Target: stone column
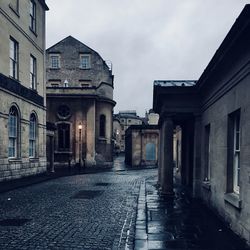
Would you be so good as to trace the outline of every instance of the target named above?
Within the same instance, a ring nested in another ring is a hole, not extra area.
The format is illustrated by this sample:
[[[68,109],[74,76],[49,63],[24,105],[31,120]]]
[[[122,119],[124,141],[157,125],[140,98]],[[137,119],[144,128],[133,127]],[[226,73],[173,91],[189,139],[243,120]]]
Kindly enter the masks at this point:
[[[96,165],[95,156],[95,128],[96,124],[95,123],[96,117],[96,113],[95,100],[93,100],[93,101],[90,105],[87,112],[87,125],[86,132],[87,130],[86,141],[87,145],[86,146],[86,165],[89,166]]]
[[[195,118],[194,129],[194,156],[193,154],[194,160],[193,181],[193,196],[195,197],[199,197],[201,192],[200,187],[201,189],[201,118],[200,116],[196,116]]]
[[[50,144],[51,150],[50,154],[51,152],[50,161],[50,166],[51,172],[55,172],[54,165],[54,136],[50,136]]]
[[[173,127],[174,129],[173,121],[171,117],[166,117],[163,122],[162,127],[162,139],[163,146],[162,163],[163,163],[161,171],[161,181],[162,193],[168,195],[173,195],[173,144]]]
[[[161,185],[161,171],[163,163],[162,164],[163,154],[163,145],[162,140],[163,142],[162,133],[162,127],[160,127],[159,136],[158,152],[158,185]]]

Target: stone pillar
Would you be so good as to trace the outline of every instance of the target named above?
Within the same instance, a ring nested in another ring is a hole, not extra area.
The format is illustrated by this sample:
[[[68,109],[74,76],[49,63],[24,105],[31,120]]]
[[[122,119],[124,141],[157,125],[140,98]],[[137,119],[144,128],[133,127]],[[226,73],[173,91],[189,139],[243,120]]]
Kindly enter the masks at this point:
[[[162,139],[163,146],[162,163],[163,163],[161,171],[161,181],[162,193],[168,195],[173,195],[173,144],[173,127],[174,129],[173,121],[171,117],[166,117],[163,122],[162,127]]]
[[[51,172],[55,172],[54,165],[54,136],[49,136],[50,150],[50,170]]]
[[[201,118],[200,116],[196,116],[195,118],[194,129],[194,156],[193,179],[193,196],[195,197],[199,197],[201,193],[201,150]]]
[[[86,149],[86,164],[87,166],[91,166],[96,165],[95,154],[96,153],[95,150],[95,129],[96,123],[95,125],[96,116],[96,112],[95,101],[94,99],[92,104],[90,104],[90,105],[87,112],[87,125],[86,132],[87,130],[86,141],[87,144]]]
[[[162,132],[162,127],[160,127],[159,135],[159,139],[158,154],[158,185],[161,185],[161,174],[163,162],[162,163],[163,155],[163,145],[162,141],[163,143]]]

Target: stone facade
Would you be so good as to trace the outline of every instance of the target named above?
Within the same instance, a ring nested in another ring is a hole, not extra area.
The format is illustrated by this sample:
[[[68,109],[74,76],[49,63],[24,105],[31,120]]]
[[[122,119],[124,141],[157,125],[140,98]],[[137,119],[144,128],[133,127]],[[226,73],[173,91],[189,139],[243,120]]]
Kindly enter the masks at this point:
[[[250,164],[250,138],[249,134],[250,122],[250,49],[249,45],[250,39],[250,4],[245,7],[198,81],[155,81],[154,90],[154,110],[160,114],[160,156],[159,181],[163,192],[170,194],[173,190],[172,180],[173,176],[173,146],[172,141],[174,128],[178,125],[179,131],[178,139],[182,143],[177,155],[181,154],[181,159],[178,166],[182,183],[192,187],[194,197],[201,198],[224,219],[233,230],[245,239],[250,245]]]
[[[137,166],[153,165],[157,165],[158,161],[159,136],[159,131],[157,125],[131,125],[126,131],[125,144],[126,142],[125,161],[126,165],[134,166],[139,167]]]
[[[53,46],[46,51],[47,82],[47,121],[55,124],[57,128],[55,132],[55,153],[54,157],[56,165],[77,164],[90,166],[98,164],[104,165],[112,161],[113,148],[112,145],[112,122],[113,108],[115,104],[113,100],[113,76],[111,71],[105,62],[98,53],[74,38],[69,36]]]
[[[1,102],[0,111],[0,122],[1,126],[0,139],[0,181],[14,179],[25,176],[37,174],[46,171],[46,114],[45,107],[46,103],[45,96],[45,70],[44,66],[45,44],[45,12],[48,8],[44,0],[24,0],[20,1],[14,0],[7,0],[0,3],[0,98]]]
[[[113,130],[114,138],[116,142],[117,150],[120,152],[125,152],[125,133],[129,126],[134,125],[139,125],[143,124],[143,119],[141,118],[137,115],[135,110],[129,110],[125,111],[121,111],[117,114],[114,114],[113,118],[113,122],[116,123],[113,127],[116,130]],[[117,125],[117,121],[119,121],[120,125],[118,127]]]

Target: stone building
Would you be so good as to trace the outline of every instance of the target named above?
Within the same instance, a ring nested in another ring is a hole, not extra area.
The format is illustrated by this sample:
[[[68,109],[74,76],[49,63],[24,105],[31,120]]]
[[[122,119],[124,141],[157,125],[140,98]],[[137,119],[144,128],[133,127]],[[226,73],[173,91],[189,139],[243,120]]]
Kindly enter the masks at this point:
[[[182,183],[188,185],[193,191],[193,196],[201,198],[223,218],[234,231],[246,239],[250,244],[250,131],[250,45],[250,5],[246,5],[210,62],[197,82],[193,81],[154,81],[154,96],[153,106],[155,111],[160,114],[160,156],[159,181],[163,193],[173,194],[173,130],[178,124],[181,135],[178,139],[181,144],[181,157],[179,166]]]
[[[65,165],[66,164],[77,164],[90,166],[98,164],[107,164],[113,161],[112,156],[113,152],[112,143],[112,122],[113,108],[115,104],[113,100],[113,76],[111,70],[98,53],[81,42],[71,36],[69,36],[46,50],[46,65],[47,103],[47,121],[56,125],[55,137],[54,154],[55,164]]]
[[[44,0],[5,0],[0,2],[0,101],[1,99],[0,111],[0,181],[13,179],[44,172],[46,169],[46,130],[45,69],[44,65],[45,45],[45,13],[48,9]]]
[[[131,125],[126,131],[125,144],[126,142],[125,160],[125,164],[135,167],[149,165],[157,165],[158,161],[159,130],[157,125]]]
[[[138,125],[143,124],[143,119],[141,118],[137,115],[135,110],[128,110],[124,111],[120,111],[118,114],[114,114],[113,119],[113,124],[114,122],[113,129],[114,138],[117,144],[116,145],[120,153],[121,152],[125,152],[125,133],[129,126],[134,125]],[[117,123],[118,121],[120,124],[119,126]]]

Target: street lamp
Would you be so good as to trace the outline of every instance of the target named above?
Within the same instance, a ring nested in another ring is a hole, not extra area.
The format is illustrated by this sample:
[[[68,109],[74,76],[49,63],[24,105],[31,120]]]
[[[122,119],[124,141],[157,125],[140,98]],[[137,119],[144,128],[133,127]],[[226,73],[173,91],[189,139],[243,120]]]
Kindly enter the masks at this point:
[[[79,134],[79,168],[81,168],[81,165],[82,161],[81,163],[82,154],[81,150],[82,140],[82,125],[80,122],[78,126]]]

